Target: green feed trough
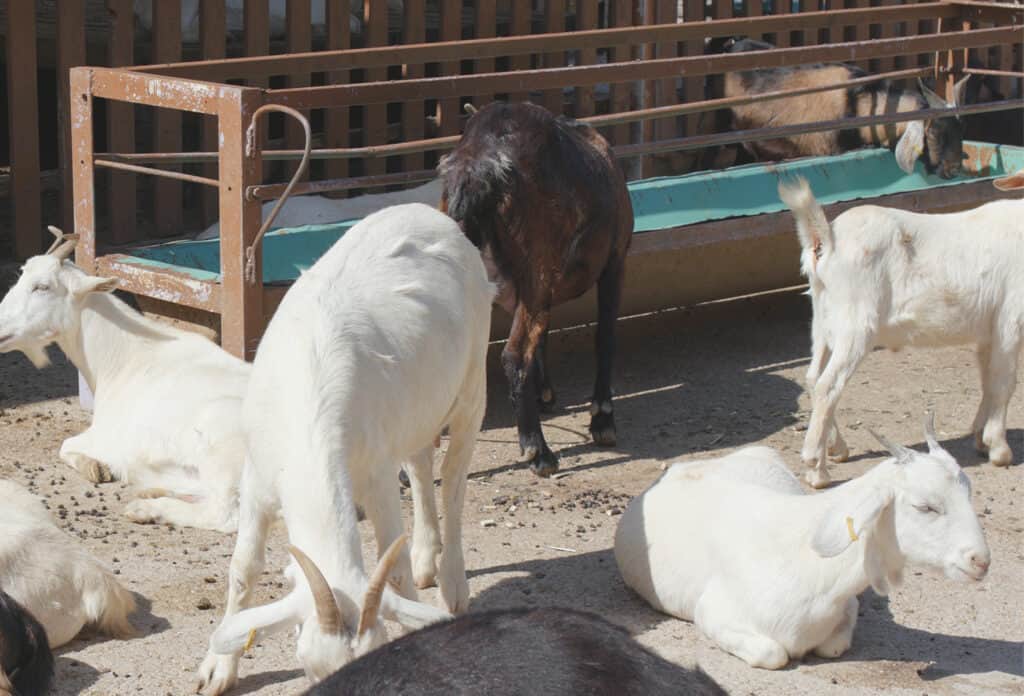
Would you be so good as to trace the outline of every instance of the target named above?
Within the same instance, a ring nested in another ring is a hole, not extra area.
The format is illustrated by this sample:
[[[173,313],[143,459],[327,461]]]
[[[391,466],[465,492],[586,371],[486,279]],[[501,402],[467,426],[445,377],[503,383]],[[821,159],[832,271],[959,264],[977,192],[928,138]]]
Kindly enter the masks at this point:
[[[696,224],[784,211],[776,190],[779,179],[801,175],[809,181],[817,197],[824,205],[960,185],[1003,176],[1024,168],[1024,148],[980,143],[967,143],[972,158],[965,162],[965,175],[948,180],[926,174],[920,162],[915,172],[907,175],[897,166],[892,153],[884,149],[866,149],[835,156],[802,159],[779,164],[753,164],[724,170],[636,181],[629,184],[635,215],[635,233],[639,236],[658,230],[679,230]],[[265,236],[263,258],[264,284],[290,283],[315,262],[356,220],[273,230]],[[219,240],[179,241],[132,249],[122,260],[155,269],[166,268],[202,281],[218,281],[220,275]]]

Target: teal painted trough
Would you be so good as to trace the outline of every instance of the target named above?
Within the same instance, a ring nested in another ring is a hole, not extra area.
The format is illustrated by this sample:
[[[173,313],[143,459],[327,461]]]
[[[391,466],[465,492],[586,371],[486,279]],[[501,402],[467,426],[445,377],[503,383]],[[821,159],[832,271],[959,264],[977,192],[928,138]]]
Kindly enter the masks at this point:
[[[829,204],[944,187],[1006,176],[1024,167],[1024,148],[968,142],[976,160],[964,162],[968,172],[984,172],[983,176],[967,175],[949,180],[927,175],[919,162],[914,174],[906,175],[897,165],[891,152],[884,149],[866,149],[835,156],[802,159],[779,164],[754,164],[718,171],[636,181],[629,184],[635,215],[635,233],[684,227],[698,223],[784,211],[777,193],[778,179],[801,175],[809,181],[817,198],[824,204]],[[356,220],[273,230],[265,236],[263,259],[264,284],[293,282],[300,272],[310,267]],[[200,281],[220,281],[219,240],[179,241],[132,249],[122,260],[142,266],[176,271]]]

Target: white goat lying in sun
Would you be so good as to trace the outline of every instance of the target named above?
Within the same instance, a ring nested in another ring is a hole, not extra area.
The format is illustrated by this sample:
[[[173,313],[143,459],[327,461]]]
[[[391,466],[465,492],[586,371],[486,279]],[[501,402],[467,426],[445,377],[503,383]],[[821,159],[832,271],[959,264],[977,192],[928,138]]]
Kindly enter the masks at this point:
[[[997,200],[972,210],[946,214],[922,214],[868,205],[848,209],[829,223],[805,180],[779,186],[779,194],[795,215],[802,250],[802,270],[809,280],[813,308],[811,361],[806,378],[812,400],[812,413],[802,452],[810,485],[823,488],[829,481],[826,458],[830,433],[835,432],[831,454],[843,461],[849,451],[833,419],[840,395],[864,357],[875,347],[976,345],[981,372],[982,399],[972,426],[978,450],[987,450],[992,465],[1009,466],[1013,456],[1006,439],[1007,409],[1017,381],[1017,366],[1024,335],[1024,200]],[[996,182],[998,187],[1024,186],[1019,174]]]
[[[825,492],[807,496],[774,449],[752,446],[719,459],[675,464],[649,489],[630,503],[617,529],[614,554],[625,582],[657,610],[694,622],[712,641],[756,667],[777,669],[811,651],[822,657],[838,657],[850,647],[857,618],[858,595],[870,586],[883,596],[900,583],[906,562],[941,569],[952,579],[982,580],[989,568],[990,554],[970,501],[970,483],[954,459],[937,442],[930,421],[926,428],[928,455],[882,441],[893,456],[857,478]]]
[[[48,365],[46,347],[55,342],[84,376],[95,395],[93,422],[86,431],[63,441],[59,458],[95,483],[117,478],[146,489],[126,507],[126,515],[138,522],[154,521],[232,532],[237,525],[237,486],[244,458],[240,413],[251,367],[203,337],[146,318],[110,294],[117,281],[88,275],[66,259],[74,251],[74,237],[50,228],[59,239],[48,253],[27,259],[20,278],[0,303],[0,352],[22,351],[40,368]]]

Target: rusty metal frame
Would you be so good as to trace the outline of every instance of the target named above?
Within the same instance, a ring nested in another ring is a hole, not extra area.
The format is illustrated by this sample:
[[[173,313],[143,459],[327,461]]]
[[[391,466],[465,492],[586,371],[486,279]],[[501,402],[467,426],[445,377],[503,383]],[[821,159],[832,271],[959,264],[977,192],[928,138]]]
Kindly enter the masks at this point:
[[[296,159],[299,150],[246,151],[245,135],[258,108],[273,103],[308,109],[561,89],[568,87],[692,77],[751,68],[936,53],[935,70],[956,64],[952,56],[969,48],[1019,43],[1024,7],[958,0],[944,0],[919,4],[558,33],[158,65],[122,69],[81,67],[70,70],[70,110],[75,230],[80,234],[76,259],[86,271],[116,276],[125,290],[220,315],[222,344],[234,354],[251,358],[266,319],[285,289],[245,281],[244,251],[254,241],[261,223],[261,200],[279,196],[284,185],[262,183],[263,160]],[[97,167],[188,181],[218,188],[219,197],[221,270],[219,281],[202,281],[171,270],[141,265],[124,253],[97,253],[94,175]],[[778,49],[768,52],[646,59],[628,62],[339,85],[268,90],[223,82],[231,77],[265,82],[268,76],[454,61],[466,56],[479,59],[703,39],[707,37],[925,20],[946,24],[933,34]],[[93,98],[215,116],[217,121],[217,153],[95,153],[92,133]],[[737,235],[774,233],[783,224],[781,216],[764,216],[758,225],[726,220],[649,233],[636,240],[631,253],[642,254],[730,239]],[[458,140],[457,135],[392,144],[315,150],[312,157],[326,159],[370,158],[448,149]],[[618,154],[625,156],[781,135],[777,128],[681,138],[618,147]],[[609,126],[718,109],[743,101],[722,99],[627,111],[589,117],[597,126]],[[924,208],[980,202],[997,196],[991,186],[967,183],[955,190],[927,191],[893,197],[892,204],[911,202]],[[422,180],[431,174],[426,170],[304,183],[303,193]],[[141,165],[217,161],[217,179]],[[851,126],[851,120],[800,125],[799,132]],[[1022,106],[1021,99],[963,109],[964,113]],[[888,77],[912,77],[933,68],[893,71]],[[759,97],[782,98],[826,89],[819,87]],[[878,123],[907,119],[903,114],[875,118]],[[925,110],[910,117],[935,116],[945,112]],[[970,28],[971,21],[996,25],[988,28]],[[256,278],[262,278],[258,253]]]

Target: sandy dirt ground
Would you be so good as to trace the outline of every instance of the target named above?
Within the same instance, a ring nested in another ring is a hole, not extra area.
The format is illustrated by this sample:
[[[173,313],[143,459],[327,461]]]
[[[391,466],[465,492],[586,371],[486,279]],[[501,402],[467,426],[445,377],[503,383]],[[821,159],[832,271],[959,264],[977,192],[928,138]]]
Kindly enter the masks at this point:
[[[974,485],[974,501],[993,553],[992,571],[983,583],[959,584],[922,569],[908,568],[905,585],[888,598],[863,594],[853,648],[839,660],[805,659],[777,672],[757,670],[713,647],[691,624],[656,613],[623,586],[610,549],[619,511],[659,476],[663,463],[721,454],[755,442],[778,448],[796,472],[809,403],[801,382],[808,361],[808,299],[790,292],[622,320],[617,375],[619,447],[596,449],[587,438],[587,401],[593,382],[592,328],[552,334],[549,352],[559,407],[544,420],[545,435],[560,457],[564,476],[544,481],[511,463],[519,453],[496,351],[492,349],[488,414],[475,454],[464,517],[465,547],[474,609],[554,604],[592,610],[626,627],[640,642],[675,662],[701,665],[733,694],[1019,694],[1024,692],[1024,536],[1024,468],[996,469],[979,460],[966,433],[979,399],[979,382],[971,348],[872,354],[857,373],[839,409],[854,459],[833,469],[837,479],[857,476],[883,457],[867,430],[872,428],[903,444],[922,447],[922,414],[934,408],[941,440],[965,467]],[[120,515],[130,492],[120,483],[92,485],[58,461],[61,440],[86,428],[89,416],[77,406],[74,369],[59,355],[53,367],[37,372],[21,354],[0,355],[0,475],[21,482],[43,497],[59,524],[117,572],[126,586],[137,593],[140,609],[132,620],[140,635],[126,642],[85,636],[58,651],[58,694],[179,694],[189,692],[209,636],[221,616],[232,537],[210,532],[131,524]],[[306,687],[290,633],[263,639],[243,658],[236,694],[294,694]],[[262,601],[283,595],[284,533],[274,531],[257,598]],[[1010,411],[1011,441],[1018,462],[1024,455],[1024,397],[1016,396]],[[374,553],[364,522],[364,553]],[[439,604],[435,589],[421,595]],[[772,534],[771,529],[751,529],[750,534]]]

